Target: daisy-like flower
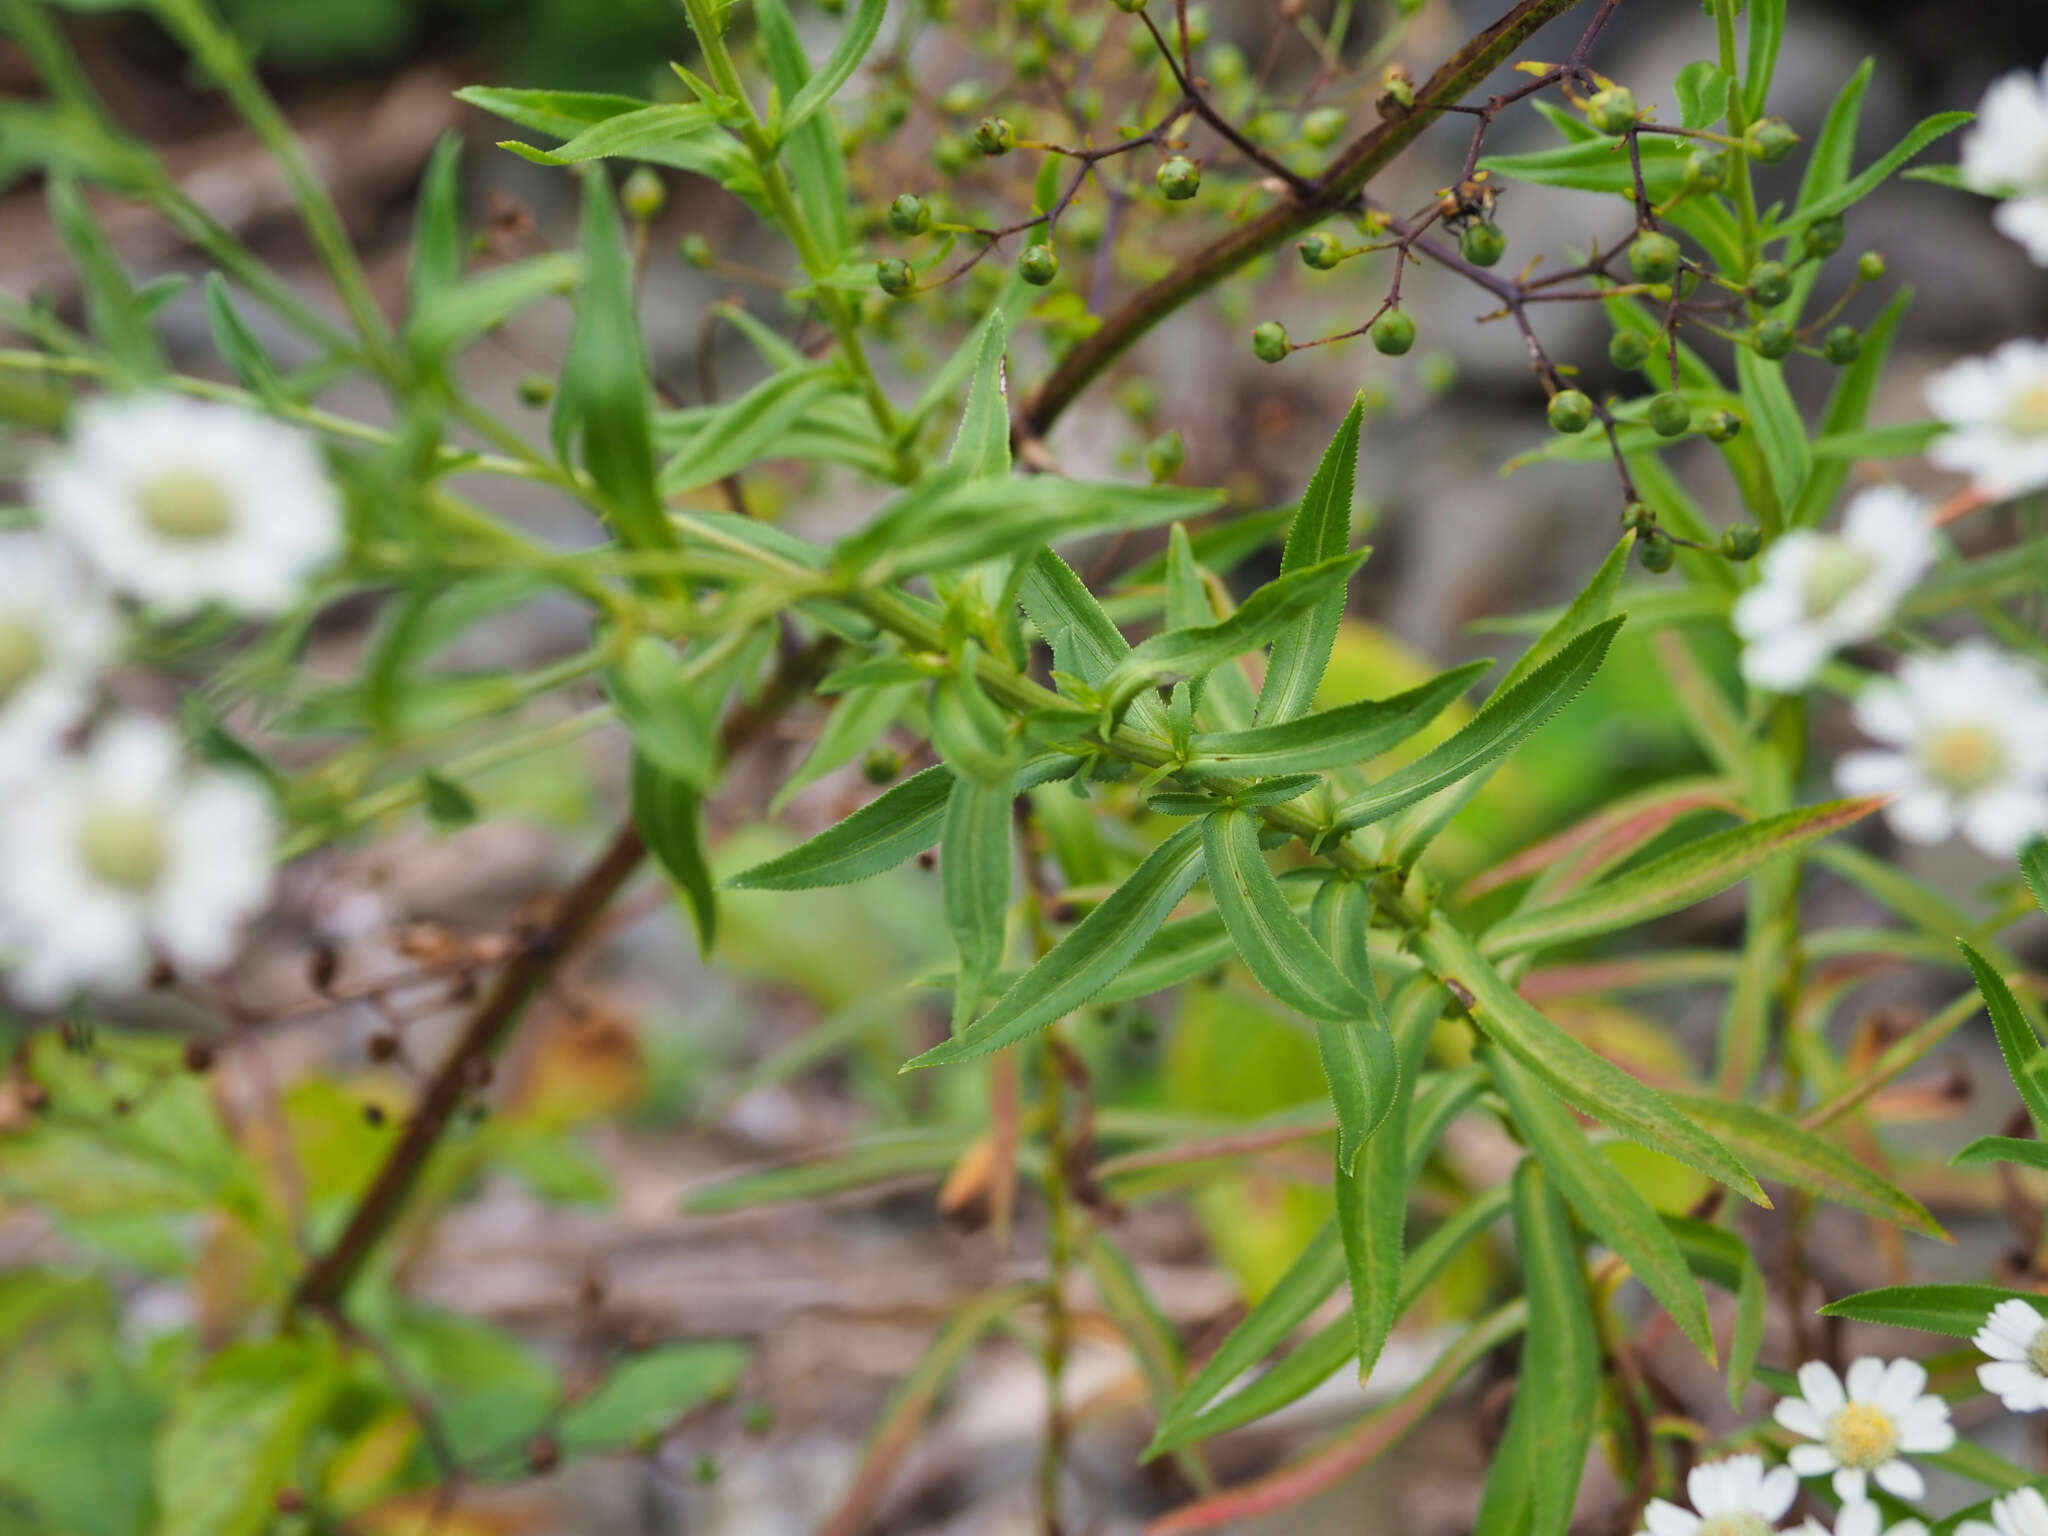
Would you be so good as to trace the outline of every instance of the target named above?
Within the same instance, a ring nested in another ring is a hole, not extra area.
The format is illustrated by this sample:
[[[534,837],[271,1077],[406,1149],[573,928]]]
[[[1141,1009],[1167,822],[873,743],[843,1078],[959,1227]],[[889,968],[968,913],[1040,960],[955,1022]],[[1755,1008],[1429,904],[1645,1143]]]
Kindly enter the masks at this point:
[[[1961,1522],[1954,1536],[2048,1536],[2048,1500],[2035,1488],[2023,1488],[1992,1502],[1992,1524],[1974,1520]]]
[[[1998,1396],[2009,1412],[2030,1412],[2048,1408],[2048,1317],[2024,1300],[2009,1298],[1996,1304],[1972,1342],[1992,1360],[1978,1368],[1978,1379],[1985,1390]]]
[[[2002,77],[1991,85],[1961,146],[1960,167],[1963,180],[1976,191],[2006,199],[1993,214],[1994,226],[2023,247],[2033,262],[2048,267],[2048,66],[2037,76],[2019,70]]]
[[[47,526],[67,539],[113,586],[174,616],[213,601],[249,615],[273,615],[296,600],[308,576],[340,552],[343,525],[340,503],[315,445],[295,428],[236,408],[164,395],[104,398],[81,409],[67,447],[37,467],[32,496]]]
[[[156,954],[189,971],[213,971],[233,957],[240,924],[260,908],[271,886],[273,829],[267,797],[252,781],[222,773],[185,770],[175,733],[158,721],[131,715],[103,727],[83,754],[48,760],[40,773],[14,787],[0,812],[0,962],[14,965],[7,982],[22,1001],[41,1007],[58,1006],[79,989],[130,990],[142,984]]]
[[[82,718],[91,700],[96,674],[110,654],[114,633],[112,614],[85,583],[69,554],[37,533],[0,533],[0,787],[12,781],[57,746],[60,736]]]
[[[1791,1469],[1803,1478],[1832,1474],[1834,1491],[1846,1506],[1866,1500],[1870,1481],[1897,1497],[1910,1500],[1923,1497],[1925,1486],[1921,1473],[1902,1458],[1902,1453],[1937,1453],[1950,1449],[1956,1441],[1944,1400],[1924,1393],[1927,1373],[1918,1362],[1902,1358],[1889,1363],[1867,1356],[1851,1363],[1845,1382],[1824,1362],[1808,1361],[1797,1372],[1802,1396],[1779,1400],[1773,1414],[1781,1426],[1813,1442],[1792,1447],[1788,1459]]]
[[[1857,494],[1848,507],[1840,533],[1799,530],[1780,537],[1761,561],[1759,581],[1735,602],[1731,623],[1745,642],[1741,664],[1745,677],[1756,687],[1792,693],[1806,686],[1836,649],[1877,635],[1889,621],[1899,600],[1933,562],[1934,542],[1925,507],[1911,495],[1895,487],[1874,487]]]
[[[1636,1536],[1771,1536],[1797,1496],[1797,1478],[1787,1466],[1767,1470],[1760,1456],[1741,1455],[1694,1467],[1687,1480],[1687,1493],[1693,1508],[1689,1510],[1661,1499],[1651,1500],[1644,1513],[1645,1529]]]
[[[1958,830],[1992,857],[2010,857],[2036,833],[2048,829],[2048,688],[2029,664],[1985,645],[1972,642],[1940,655],[1908,657],[1900,664],[1896,680],[1873,680],[1857,696],[1853,714],[1859,728],[1885,748],[1848,753],[1836,763],[1835,781],[1847,795],[1891,795],[1885,816],[1895,833],[1909,841],[1935,844]]]
[[[2017,339],[2001,345],[1986,357],[1965,359],[1929,377],[1923,391],[1930,408],[1950,429],[1928,446],[1927,457],[1938,466],[1968,475],[1978,493],[2001,500],[2048,486],[2048,343]]]
[[[1927,1526],[1919,1520],[1908,1519],[1889,1526],[1883,1524],[1882,1514],[1875,1503],[1865,1501],[1846,1505],[1839,1511],[1833,1527],[1832,1536],[1927,1536]],[[1830,1536],[1826,1528],[1810,1517],[1800,1529],[1797,1536]]]

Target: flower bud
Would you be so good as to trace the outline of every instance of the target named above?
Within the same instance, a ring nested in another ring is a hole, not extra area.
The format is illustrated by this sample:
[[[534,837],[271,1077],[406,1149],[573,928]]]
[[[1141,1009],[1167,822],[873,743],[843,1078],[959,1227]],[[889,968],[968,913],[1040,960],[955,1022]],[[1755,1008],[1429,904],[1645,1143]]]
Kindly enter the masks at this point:
[[[621,190],[621,200],[628,214],[640,223],[650,221],[660,213],[666,202],[666,187],[660,175],[650,166],[643,164],[638,166],[626,177]]]
[[[1388,64],[1382,72],[1379,91],[1376,101],[1376,110],[1383,119],[1399,118],[1414,107],[1415,92],[1413,79],[1406,67],[1398,62]]]
[[[1013,126],[1005,119],[998,117],[989,117],[981,120],[974,132],[974,142],[984,155],[994,157],[1007,154],[1015,147],[1016,135]]]
[[[1881,280],[1885,274],[1885,260],[1881,253],[1874,252],[1865,252],[1858,257],[1858,278],[1864,282],[1875,282]]]
[[[1639,281],[1654,283],[1669,282],[1678,272],[1681,254],[1678,242],[1670,236],[1652,232],[1638,235],[1629,247],[1627,255],[1630,269]]]
[[[1506,237],[1497,225],[1490,222],[1474,222],[1466,226],[1460,237],[1460,251],[1465,260],[1478,267],[1490,267],[1498,263],[1506,250]]]
[[[909,236],[921,235],[929,229],[932,221],[931,211],[925,200],[915,194],[905,193],[894,199],[888,208],[888,221],[892,230],[899,234]]]
[[[1784,301],[1791,291],[1791,278],[1789,270],[1780,262],[1769,260],[1756,263],[1749,271],[1747,285],[1749,296],[1761,305],[1774,306]]]
[[[1277,363],[1286,357],[1291,348],[1285,328],[1277,320],[1260,323],[1252,332],[1252,351],[1258,360],[1265,363]]]
[[[902,770],[903,760],[900,753],[888,747],[876,747],[866,753],[861,764],[863,777],[871,784],[879,786],[892,782]]]
[[[1111,0],[1118,10],[1133,14],[1143,10],[1148,0]]]
[[[1186,455],[1184,439],[1178,429],[1171,429],[1151,440],[1145,448],[1145,461],[1149,475],[1154,483],[1162,483],[1171,479],[1184,464]]]
[[[1593,403],[1587,395],[1577,389],[1566,389],[1554,395],[1549,402],[1547,414],[1552,429],[1564,434],[1576,434],[1584,431],[1594,418]]]
[[[944,175],[955,175],[966,169],[974,152],[968,141],[958,134],[949,131],[938,134],[933,140],[931,154],[934,167]]]
[[[1059,268],[1058,257],[1050,245],[1034,244],[1024,248],[1018,259],[1018,271],[1026,282],[1035,286],[1046,286],[1056,278]]]
[[[1201,4],[1192,4],[1187,8],[1186,19],[1187,38],[1191,46],[1200,47],[1208,41],[1210,33],[1210,22],[1207,7]]]
[[[1631,371],[1641,368],[1650,355],[1650,341],[1638,331],[1617,331],[1610,340],[1608,352],[1610,361],[1616,368],[1626,371]]]
[[[1773,318],[1760,323],[1751,331],[1750,342],[1756,352],[1767,359],[1778,360],[1788,356],[1794,348],[1795,336],[1791,325],[1784,320]]]
[[[535,372],[526,374],[519,379],[516,388],[517,396],[521,403],[531,408],[543,407],[551,401],[555,392],[553,380],[545,374]]]
[[[1340,107],[1322,107],[1312,111],[1302,120],[1301,133],[1304,141],[1313,146],[1322,147],[1335,142],[1345,127],[1346,115]]]
[[[1708,412],[1701,422],[1702,431],[1709,440],[1717,444],[1729,441],[1739,435],[1743,425],[1742,417],[1732,410],[1722,408]]]
[[[1842,324],[1833,327],[1824,335],[1822,351],[1827,361],[1838,366],[1845,366],[1855,361],[1860,354],[1862,345],[1860,335],[1853,326]]]
[[[1315,231],[1299,243],[1298,250],[1305,265],[1314,270],[1327,271],[1337,266],[1343,258],[1344,249],[1341,241],[1327,231]]]
[[[1691,423],[1691,408],[1678,393],[1666,391],[1653,397],[1647,411],[1647,420],[1657,434],[1666,437],[1676,437],[1689,430]]]
[[[1687,158],[1683,184],[1685,191],[1695,194],[1709,194],[1717,191],[1725,184],[1728,171],[1728,158],[1726,152],[1718,148],[1701,148],[1693,151]]]
[[[1180,201],[1193,198],[1199,190],[1201,177],[1199,165],[1185,156],[1175,155],[1159,166],[1155,176],[1155,182],[1161,194],[1169,200]]]
[[[702,234],[689,234],[680,239],[677,247],[679,259],[686,265],[700,269],[708,268],[715,258],[708,241]]]
[[[1399,310],[1389,310],[1372,323],[1369,334],[1372,344],[1379,353],[1389,356],[1399,356],[1409,352],[1416,338],[1416,325],[1407,314]]]
[[[1744,136],[1744,150],[1750,157],[1765,164],[1774,164],[1784,159],[1799,141],[1799,137],[1783,119],[1767,116],[1750,125]]]
[[[1600,133],[1611,135],[1623,134],[1635,125],[1638,119],[1637,105],[1630,90],[1626,87],[1614,86],[1595,93],[1586,103],[1585,110],[1588,122]]]
[[[1749,561],[1759,552],[1762,540],[1761,532],[1756,525],[1749,523],[1738,523],[1724,530],[1720,543],[1721,552],[1729,560],[1739,562]]]
[[[1815,219],[1802,233],[1802,250],[1808,259],[1826,259],[1840,249],[1845,239],[1845,227],[1842,219],[1834,214]]]
[[[1663,574],[1671,569],[1675,559],[1675,548],[1669,535],[1653,525],[1639,531],[1636,549],[1639,560],[1644,570],[1653,574]]]
[[[990,89],[984,81],[971,77],[951,83],[937,98],[936,105],[941,113],[955,117],[964,116],[978,111],[988,99]]]
[[[876,262],[876,281],[879,288],[891,296],[901,296],[910,292],[915,284],[915,277],[908,263],[900,258],[883,258]]]

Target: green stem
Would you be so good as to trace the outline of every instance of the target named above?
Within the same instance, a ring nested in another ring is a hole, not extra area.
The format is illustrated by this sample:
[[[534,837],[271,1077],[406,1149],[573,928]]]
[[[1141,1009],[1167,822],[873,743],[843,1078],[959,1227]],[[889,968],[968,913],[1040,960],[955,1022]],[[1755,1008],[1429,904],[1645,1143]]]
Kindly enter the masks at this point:
[[[1734,156],[1732,193],[1738,210],[1745,263],[1753,264],[1758,254],[1758,218],[1748,156],[1739,146],[1749,125],[1735,31],[1735,17],[1742,0],[1714,0],[1719,65],[1730,82],[1727,118],[1732,137],[1738,142]]]

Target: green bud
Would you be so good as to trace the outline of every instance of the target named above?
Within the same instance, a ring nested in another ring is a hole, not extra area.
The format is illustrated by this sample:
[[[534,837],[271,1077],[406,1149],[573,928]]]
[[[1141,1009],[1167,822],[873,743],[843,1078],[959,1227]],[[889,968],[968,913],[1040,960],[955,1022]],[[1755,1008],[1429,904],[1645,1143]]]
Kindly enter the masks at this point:
[[[1207,6],[1199,4],[1188,6],[1186,22],[1188,40],[1191,46],[1200,47],[1208,41],[1210,34],[1210,21]]]
[[[1170,480],[1184,464],[1186,455],[1184,440],[1178,429],[1171,429],[1146,444],[1145,461],[1148,472],[1154,484]]]
[[[1616,368],[1626,371],[1631,371],[1641,368],[1648,359],[1651,350],[1649,339],[1636,331],[1617,331],[1610,340],[1608,352],[1610,361]]]
[[[1663,392],[1652,398],[1647,411],[1647,420],[1659,436],[1676,437],[1688,431],[1691,425],[1691,409],[1685,400],[1675,392]]]
[[[1858,257],[1858,278],[1865,283],[1880,281],[1886,273],[1885,258],[1878,252],[1865,252]]]
[[[1722,443],[1732,440],[1741,432],[1743,424],[1742,417],[1732,410],[1721,408],[1707,413],[1701,423],[1703,433],[1711,442]]]
[[[621,190],[621,201],[629,216],[640,222],[648,222],[658,216],[665,204],[667,195],[665,184],[659,174],[650,166],[643,164],[638,166],[626,177]]]
[[[1638,235],[1632,242],[1627,252],[1630,269],[1638,280],[1651,283],[1669,282],[1678,272],[1681,254],[1678,242],[1670,236],[1651,232]]]
[[[931,152],[933,165],[944,175],[956,175],[965,169],[970,162],[974,152],[968,141],[959,134],[948,131],[939,133],[933,140]]]
[[[1759,552],[1762,541],[1761,532],[1755,524],[1739,523],[1725,529],[1720,542],[1721,553],[1731,561],[1747,562]]]
[[[1836,253],[1845,242],[1845,227],[1842,219],[1834,214],[1815,219],[1802,233],[1802,246],[1805,256],[1811,259],[1824,259]]]
[[[1623,134],[1635,125],[1638,119],[1637,105],[1630,90],[1626,87],[1616,86],[1596,92],[1587,102],[1585,109],[1588,122],[1601,133],[1611,135]]]
[[[554,381],[544,373],[529,373],[520,378],[516,387],[518,399],[526,406],[536,408],[547,405],[553,398],[555,391]]]
[[[888,223],[896,233],[908,236],[921,235],[929,229],[932,221],[931,211],[924,199],[913,194],[905,193],[894,199],[888,208]]]
[[[1157,387],[1146,377],[1134,374],[1117,383],[1113,396],[1116,404],[1140,425],[1148,423],[1160,405]]]
[[[989,117],[981,120],[974,132],[974,142],[984,155],[994,157],[1007,154],[1015,147],[1016,135],[1014,128],[1007,120],[999,117]]]
[[[1749,271],[1747,286],[1749,296],[1761,305],[1776,306],[1789,296],[1792,284],[1789,270],[1780,262],[1769,260],[1756,263]]]
[[[1577,389],[1566,389],[1553,396],[1548,405],[1548,420],[1553,429],[1563,434],[1576,434],[1584,431],[1594,418],[1593,403],[1587,395]]]
[[[1372,323],[1369,334],[1372,344],[1379,353],[1389,356],[1403,355],[1411,349],[1416,339],[1416,327],[1414,321],[1405,313],[1399,310],[1389,310]]]
[[[1852,326],[1843,324],[1832,327],[1826,334],[1823,341],[1823,354],[1827,361],[1838,366],[1845,366],[1855,361],[1860,354],[1862,345],[1860,334]]]
[[[1767,359],[1778,360],[1788,356],[1794,348],[1795,337],[1791,324],[1781,319],[1772,318],[1759,323],[1751,330],[1750,343],[1756,352]]]
[[[683,237],[678,244],[678,256],[685,264],[698,269],[708,268],[715,258],[708,241],[700,234],[691,234]]]
[[[1683,185],[1687,192],[1695,194],[1709,194],[1717,191],[1725,184],[1728,172],[1728,158],[1726,152],[1718,148],[1702,148],[1693,151],[1687,158]]]
[[[1652,508],[1646,503],[1639,500],[1628,502],[1624,510],[1623,521],[1625,527],[1632,528],[1641,533],[1647,533],[1656,527],[1656,516]]]
[[[1301,258],[1305,265],[1314,270],[1327,271],[1337,266],[1343,258],[1344,246],[1338,238],[1326,231],[1315,231],[1298,244],[1298,248]]]
[[[1460,237],[1460,251],[1465,260],[1478,267],[1491,267],[1500,261],[1506,249],[1506,237],[1497,225],[1489,222],[1474,222],[1466,226]]]
[[[1044,74],[1049,64],[1049,52],[1043,37],[1032,35],[1020,40],[1012,52],[1011,59],[1014,71],[1020,79],[1036,79]]]
[[[1226,91],[1243,84],[1249,77],[1249,66],[1242,51],[1231,43],[1223,42],[1211,51],[1206,59],[1207,73],[1212,84]]]
[[[1419,361],[1418,370],[1423,387],[1435,395],[1447,393],[1457,384],[1458,372],[1455,356],[1447,350],[1438,349],[1425,354]]]
[[[1347,116],[1340,107],[1322,107],[1312,111],[1302,120],[1301,133],[1303,140],[1312,146],[1323,147],[1335,142],[1343,131]]]
[[[936,104],[940,111],[950,116],[962,116],[978,111],[988,99],[989,91],[985,82],[971,78],[955,82],[938,96]]]
[[[870,784],[879,785],[887,784],[896,778],[902,769],[903,761],[901,754],[887,747],[877,747],[869,751],[864,757],[862,763],[862,774]]]
[[[1774,164],[1784,159],[1801,139],[1784,120],[1774,117],[1766,117],[1750,125],[1744,136],[1744,150],[1750,157],[1765,164]]]
[[[1051,283],[1058,274],[1059,264],[1056,253],[1048,244],[1035,244],[1025,247],[1020,254],[1018,262],[1018,271],[1026,282],[1035,286],[1045,286]]]
[[[907,262],[898,258],[883,258],[876,262],[876,284],[883,292],[892,296],[900,296],[909,293],[915,285],[915,276]]]
[[[1085,251],[1094,249],[1100,244],[1106,229],[1105,215],[1100,204],[1092,202],[1078,202],[1070,205],[1060,222],[1059,233],[1068,244]]]
[[[1156,185],[1163,196],[1170,200],[1179,201],[1193,198],[1199,190],[1201,178],[1199,164],[1184,156],[1176,155],[1161,164],[1155,175]]]
[[[1148,0],[1111,0],[1117,9],[1126,13],[1134,14],[1144,9]]]
[[[1259,361],[1270,364],[1282,361],[1291,349],[1285,327],[1276,321],[1268,321],[1260,324],[1252,331],[1252,348],[1254,355]]]
[[[1379,91],[1376,101],[1376,109],[1382,118],[1393,119],[1413,108],[1416,99],[1413,79],[1407,68],[1399,62],[1387,64],[1382,72]]]
[[[1639,560],[1644,570],[1653,574],[1663,574],[1671,569],[1675,559],[1675,547],[1670,537],[1659,528],[1649,527],[1639,532],[1636,549]]]

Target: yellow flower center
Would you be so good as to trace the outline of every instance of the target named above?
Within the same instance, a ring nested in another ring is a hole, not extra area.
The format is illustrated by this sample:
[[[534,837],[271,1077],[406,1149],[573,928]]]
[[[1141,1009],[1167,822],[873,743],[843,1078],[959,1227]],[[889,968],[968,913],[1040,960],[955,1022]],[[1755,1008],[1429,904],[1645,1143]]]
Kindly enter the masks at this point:
[[[162,823],[152,810],[128,807],[107,807],[88,812],[80,828],[80,852],[87,869],[99,880],[124,890],[139,892],[151,889],[162,873],[166,854]]]
[[[2028,437],[2048,436],[2048,383],[2042,383],[2023,391],[2012,401],[2004,423],[2008,432],[2015,436]]]
[[[1754,1513],[1744,1512],[1717,1516],[1703,1521],[1697,1529],[1696,1536],[1771,1536],[1773,1528],[1769,1521]]]
[[[1898,1431],[1891,1417],[1879,1408],[1864,1402],[1849,1402],[1835,1415],[1828,1426],[1827,1446],[1843,1467],[1868,1471],[1890,1459],[1897,1447]]]
[[[1808,616],[1817,619],[1829,613],[1870,577],[1878,565],[1874,557],[1839,538],[1826,538],[1820,543],[1807,570],[1802,594]]]
[[[1986,727],[1975,725],[1954,725],[1932,732],[1922,743],[1919,754],[1925,771],[1947,789],[1958,794],[1971,794],[1997,781],[2006,770],[2005,750],[1996,735]]]
[[[166,538],[182,541],[202,541],[220,538],[233,524],[233,509],[230,499],[217,481],[192,471],[176,470],[160,475],[142,487],[138,497],[144,522]]]
[[[0,704],[4,704],[39,668],[43,659],[42,637],[34,627],[20,620],[0,619]]]

